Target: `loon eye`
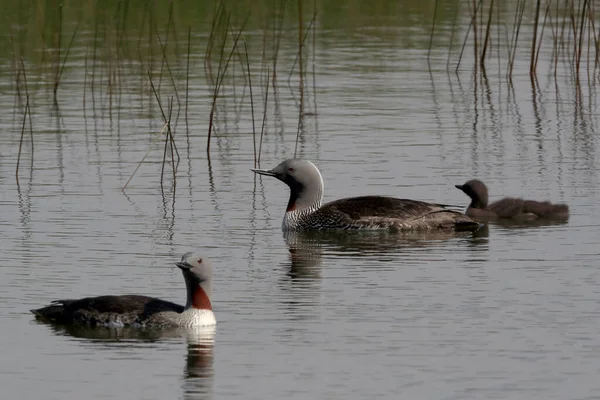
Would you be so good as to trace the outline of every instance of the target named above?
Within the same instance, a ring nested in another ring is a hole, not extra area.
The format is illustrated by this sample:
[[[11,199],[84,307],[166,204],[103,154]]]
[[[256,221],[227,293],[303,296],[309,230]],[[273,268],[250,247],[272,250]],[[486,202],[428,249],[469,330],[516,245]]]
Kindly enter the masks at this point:
[[[291,167],[287,169],[289,170],[287,171],[293,172],[294,170],[295,169]]]
[[[200,259],[197,259],[197,263],[200,264],[202,264],[202,258],[198,258]]]

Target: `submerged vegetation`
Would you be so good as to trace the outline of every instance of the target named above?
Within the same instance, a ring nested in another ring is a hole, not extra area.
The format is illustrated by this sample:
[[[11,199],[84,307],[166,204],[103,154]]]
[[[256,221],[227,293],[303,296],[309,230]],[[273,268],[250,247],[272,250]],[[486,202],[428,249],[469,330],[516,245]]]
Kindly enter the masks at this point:
[[[210,111],[206,118],[206,151],[209,157],[214,136],[228,132],[222,126],[229,108],[252,119],[254,164],[259,166],[262,144],[270,114],[280,112],[277,96],[280,89],[291,90],[298,116],[295,149],[302,136],[305,118],[316,118],[318,50],[326,53],[328,47],[336,45],[323,32],[336,32],[347,37],[360,37],[365,28],[378,27],[391,48],[412,48],[426,52],[429,67],[458,73],[469,72],[474,78],[491,73],[504,76],[510,83],[515,73],[515,63],[527,61],[533,83],[540,73],[553,74],[556,80],[568,76],[578,89],[583,82],[594,83],[600,70],[600,35],[595,3],[588,0],[502,1],[494,0],[435,0],[431,2],[379,0],[336,1],[332,0],[188,1],[115,0],[111,1],[15,1],[5,3],[3,22],[5,34],[0,42],[8,69],[15,99],[15,109],[21,114],[17,177],[25,140],[31,141],[32,160],[34,136],[31,110],[39,107],[37,99],[49,96],[58,112],[62,97],[81,92],[84,117],[108,114],[111,118],[129,104],[123,100],[123,94],[135,93],[157,105],[163,126],[155,140],[164,138],[162,183],[167,162],[172,166],[173,184],[179,156],[177,145],[182,129],[189,141],[190,89],[198,87],[197,78],[203,79]],[[544,67],[540,63],[540,54],[544,54]]]

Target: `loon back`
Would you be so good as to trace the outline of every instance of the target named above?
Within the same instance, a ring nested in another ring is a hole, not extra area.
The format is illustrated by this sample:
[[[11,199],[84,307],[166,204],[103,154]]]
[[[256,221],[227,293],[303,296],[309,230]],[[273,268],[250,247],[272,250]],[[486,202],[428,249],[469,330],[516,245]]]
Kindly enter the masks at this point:
[[[155,314],[162,312],[169,312],[181,313],[185,310],[183,306],[168,301],[141,295],[128,295],[116,296],[108,295],[103,296],[83,298],[78,300],[61,300],[53,301],[49,306],[36,310],[31,310],[35,315],[59,323],[80,323],[92,325],[109,325],[115,323],[117,315],[122,324],[143,324]]]
[[[480,224],[473,221],[462,213],[448,209],[443,206],[414,200],[380,196],[362,196],[358,197],[340,199],[326,204],[317,210],[298,221],[298,226],[302,229],[386,229],[402,231],[442,229],[475,230],[479,228]]]

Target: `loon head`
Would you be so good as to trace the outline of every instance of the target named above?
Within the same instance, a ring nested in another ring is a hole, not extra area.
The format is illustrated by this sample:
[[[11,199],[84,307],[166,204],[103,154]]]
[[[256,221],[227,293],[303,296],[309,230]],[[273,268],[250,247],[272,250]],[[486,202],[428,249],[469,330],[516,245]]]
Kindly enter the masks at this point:
[[[475,208],[484,209],[488,206],[488,190],[486,186],[482,181],[475,179],[469,181],[462,185],[455,185],[456,188],[461,190],[471,198],[471,207]]]
[[[174,264],[181,269],[187,286],[187,302],[185,308],[187,309],[191,307],[199,309],[213,310],[210,299],[212,291],[212,264],[210,260],[198,253],[192,252],[188,252],[183,255],[181,261]]]
[[[286,211],[302,210],[320,208],[324,190],[324,184],[321,174],[318,169],[311,161],[302,159],[287,159],[271,170],[261,169],[251,169],[257,174],[274,177],[285,183],[290,189],[290,197]]]

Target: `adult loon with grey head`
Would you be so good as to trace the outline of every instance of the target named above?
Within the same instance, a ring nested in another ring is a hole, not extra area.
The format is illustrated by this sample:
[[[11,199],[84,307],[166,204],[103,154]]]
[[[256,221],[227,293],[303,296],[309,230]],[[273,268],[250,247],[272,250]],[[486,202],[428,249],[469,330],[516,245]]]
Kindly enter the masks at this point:
[[[446,208],[442,205],[412,200],[381,196],[366,196],[341,199],[322,205],[324,189],[323,179],[317,167],[311,161],[300,159],[287,159],[271,170],[251,169],[257,174],[274,177],[288,185],[290,189],[290,197],[282,225],[283,231],[295,231],[337,229],[386,229],[396,231],[431,230],[440,229],[446,230],[469,231],[477,230],[481,225],[463,214]]]
[[[216,322],[210,299],[212,287],[212,266],[210,260],[197,253],[189,252],[184,254],[180,262],[174,264],[182,270],[187,289],[187,303],[183,306],[160,299],[139,295],[102,296],[85,298],[76,300],[55,300],[48,306],[30,311],[38,317],[59,324],[83,324],[95,326],[182,327],[190,327],[213,326]]]

